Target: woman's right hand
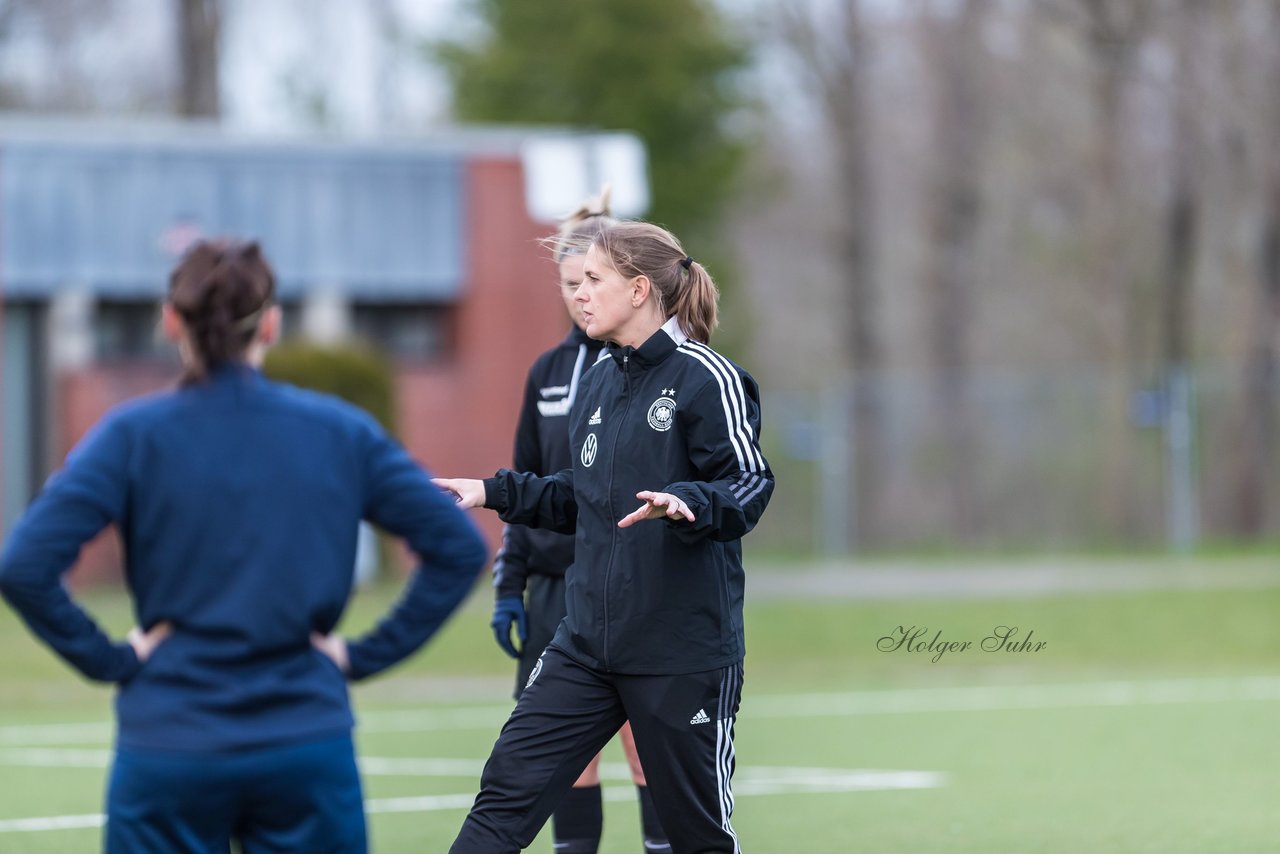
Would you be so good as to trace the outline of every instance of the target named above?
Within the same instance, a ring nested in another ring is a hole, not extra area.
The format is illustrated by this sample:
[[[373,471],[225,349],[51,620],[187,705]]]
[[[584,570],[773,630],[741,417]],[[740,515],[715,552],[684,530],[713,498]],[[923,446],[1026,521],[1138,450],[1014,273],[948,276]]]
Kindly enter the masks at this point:
[[[154,652],[157,647],[171,634],[172,626],[168,621],[161,621],[145,631],[136,626],[127,633],[126,639],[133,649],[140,663],[145,663]]]
[[[331,660],[343,674],[348,674],[350,670],[350,665],[346,642],[344,638],[335,634],[323,635],[312,631],[310,638],[312,646]]]
[[[464,509],[482,507],[485,499],[485,488],[482,480],[472,479],[433,478],[432,482],[438,487],[452,494],[458,506]]]

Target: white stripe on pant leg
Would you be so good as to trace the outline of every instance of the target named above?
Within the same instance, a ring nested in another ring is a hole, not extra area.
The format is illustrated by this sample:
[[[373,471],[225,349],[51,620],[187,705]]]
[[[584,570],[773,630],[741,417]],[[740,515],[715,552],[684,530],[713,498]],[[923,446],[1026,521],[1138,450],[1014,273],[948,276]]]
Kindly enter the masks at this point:
[[[731,685],[732,689],[726,702],[730,713],[727,719],[726,730],[728,746],[726,768],[726,789],[729,807],[729,816],[731,817],[736,805],[732,783],[733,773],[736,761],[736,748],[734,742],[734,724],[736,720],[736,712],[732,711],[735,697],[741,692],[741,677],[738,666],[733,666],[730,671]],[[736,833],[730,825],[729,830],[734,839],[735,854],[740,854],[740,847]]]
[[[725,668],[722,674],[721,691],[717,712],[717,742],[716,763],[717,779],[722,819],[721,828],[732,838],[735,854],[739,854],[740,850],[738,839],[731,825],[731,815],[733,807],[733,800],[731,784],[731,767],[728,758],[734,755],[731,727],[732,720],[729,715],[736,678],[736,667],[732,665]],[[730,726],[725,726],[728,718]]]
[[[721,760],[723,753],[724,730],[722,724],[724,707],[725,679],[722,673],[721,692],[717,708],[716,725],[716,747],[714,763],[716,772],[717,794],[721,815],[721,828],[725,829],[728,823],[728,819],[726,811],[727,807],[724,796],[726,782],[723,775],[724,767]]]
[[[726,760],[726,777],[727,785],[726,789],[729,808],[729,815],[731,816],[736,806],[736,801],[733,791],[732,779],[736,761],[736,748],[734,744],[734,725],[736,721],[736,716],[729,716],[726,728],[728,750]]]
[[[735,800],[732,789],[731,771],[733,759],[735,755],[732,740],[733,717],[727,720],[719,722],[718,726],[722,729],[726,748],[726,753],[722,760],[723,774],[723,788],[721,793],[723,817],[723,829],[733,838],[735,854],[740,851],[737,835],[731,825],[731,817],[735,804]]]

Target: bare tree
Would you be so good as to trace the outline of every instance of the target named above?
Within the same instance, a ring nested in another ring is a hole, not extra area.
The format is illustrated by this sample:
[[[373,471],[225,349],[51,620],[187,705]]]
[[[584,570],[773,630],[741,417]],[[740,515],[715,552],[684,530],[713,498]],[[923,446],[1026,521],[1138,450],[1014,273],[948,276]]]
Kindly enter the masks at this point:
[[[983,29],[990,6],[988,0],[963,0],[953,12],[928,14],[925,23],[927,52],[934,79],[933,127],[934,145],[934,170],[931,181],[927,229],[931,252],[925,283],[928,347],[935,385],[935,421],[944,438],[946,463],[944,476],[952,535],[974,535],[983,524],[976,478],[976,430],[970,410],[973,326],[978,275],[978,237],[983,214],[983,172],[989,102],[983,87],[984,49]]]
[[[1100,500],[1107,506],[1103,517],[1114,521],[1111,536],[1129,536],[1139,528],[1134,473],[1135,442],[1129,424],[1131,395],[1141,385],[1144,360],[1142,327],[1145,314],[1135,272],[1132,231],[1128,221],[1133,207],[1123,167],[1130,141],[1123,109],[1140,50],[1147,38],[1156,6],[1154,0],[1052,0],[1036,7],[1077,32],[1089,61],[1089,91],[1094,120],[1089,144],[1086,237],[1089,253],[1087,276],[1100,323],[1100,355],[1112,369],[1108,376],[1104,416],[1107,426],[1103,457],[1105,483]]]
[[[1162,357],[1166,366],[1186,366],[1191,356],[1191,323],[1189,298],[1197,251],[1199,194],[1197,162],[1199,129],[1198,118],[1200,107],[1193,66],[1196,56],[1195,35],[1202,23],[1197,12],[1201,0],[1182,0],[1175,17],[1175,63],[1172,92],[1173,133],[1171,143],[1171,185],[1165,224],[1165,269],[1163,278],[1164,292],[1162,302]]]
[[[804,70],[830,134],[839,207],[833,238],[841,268],[846,273],[844,312],[847,322],[848,360],[854,384],[853,435],[855,529],[862,544],[875,542],[879,529],[879,510],[882,500],[882,376],[885,354],[879,331],[879,298],[876,257],[876,204],[872,162],[872,131],[869,105],[870,41],[859,0],[838,0],[819,9],[807,4],[787,2],[777,7],[784,41]]]
[[[1130,208],[1122,167],[1128,141],[1123,115],[1124,94],[1132,76],[1136,57],[1148,30],[1152,7],[1151,0],[1078,0],[1086,15],[1084,36],[1091,65],[1091,91],[1095,121],[1090,151],[1089,238],[1092,266],[1090,274],[1104,327],[1107,354],[1122,365],[1108,383],[1107,407],[1108,439],[1104,460],[1107,478],[1102,499],[1108,506],[1107,517],[1117,521],[1119,529],[1112,534],[1131,535],[1138,528],[1133,470],[1134,444],[1129,426],[1130,397],[1141,382],[1140,298],[1133,276],[1133,259],[1128,250],[1125,220]]]
[[[3,49],[3,45],[10,37],[13,26],[20,13],[18,0],[0,0],[0,49]],[[0,80],[0,109],[10,109],[23,106],[23,99],[22,94],[6,82]]]
[[[1271,498],[1269,484],[1275,453],[1275,431],[1276,387],[1280,377],[1275,337],[1280,316],[1280,107],[1275,100],[1275,93],[1280,90],[1280,7],[1274,4],[1269,7],[1269,38],[1266,42],[1268,66],[1264,71],[1268,84],[1264,90],[1269,97],[1260,110],[1264,126],[1262,149],[1264,160],[1262,175],[1263,208],[1256,251],[1256,288],[1248,332],[1249,340],[1243,379],[1244,415],[1232,492],[1230,522],[1233,533],[1255,537],[1264,532]]]
[[[181,71],[178,93],[177,113],[189,117],[217,117],[220,112],[219,63],[221,24],[221,0],[178,0],[177,45],[179,64]]]
[[[7,37],[19,10],[20,0],[0,0],[0,39]]]
[[[1132,283],[1132,268],[1125,250],[1126,197],[1122,165],[1127,143],[1123,113],[1124,94],[1151,20],[1152,0],[1078,0],[1086,13],[1085,37],[1091,64],[1091,93],[1096,115],[1091,150],[1090,216],[1094,265],[1093,275],[1108,316],[1113,318],[1109,339],[1115,355],[1122,357],[1131,369],[1142,359],[1137,331],[1137,301]]]
[[[379,59],[376,97],[378,122],[382,130],[390,130],[396,122],[399,113],[395,102],[396,80],[403,41],[401,20],[393,0],[370,0],[370,13],[374,21],[379,41]]]
[[[111,21],[118,13],[118,3],[108,0],[0,0],[0,47],[20,33],[52,58],[51,71],[36,82],[28,79],[21,82],[0,80],[0,107],[25,110],[71,112],[93,111],[100,106],[95,76],[79,54],[83,38]]]
[[[1200,177],[1200,114],[1203,109],[1196,64],[1201,52],[1197,37],[1204,26],[1201,0],[1182,0],[1174,11],[1174,66],[1172,92],[1171,184],[1164,221],[1164,264],[1161,293],[1161,351],[1166,409],[1165,435],[1167,452],[1166,515],[1169,536],[1176,547],[1184,551],[1191,548],[1198,536],[1198,501],[1193,459],[1193,423],[1190,383],[1193,319],[1191,313],[1191,299],[1200,239],[1201,182]]]

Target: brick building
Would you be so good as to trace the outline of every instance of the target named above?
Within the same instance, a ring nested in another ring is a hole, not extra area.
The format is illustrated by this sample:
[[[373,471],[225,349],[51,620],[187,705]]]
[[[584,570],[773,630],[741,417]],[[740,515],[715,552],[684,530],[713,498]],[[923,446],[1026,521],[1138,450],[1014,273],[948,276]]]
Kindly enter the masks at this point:
[[[533,358],[562,335],[567,322],[554,286],[555,270],[536,240],[549,232],[548,212],[558,204],[562,213],[603,180],[636,183],[635,158],[619,166],[617,152],[637,149],[630,137],[559,132],[461,130],[399,142],[244,138],[202,124],[125,125],[0,121],[0,343],[4,382],[0,386],[0,520],[6,530],[68,450],[110,405],[172,383],[178,371],[174,356],[156,337],[157,308],[173,261],[193,237],[227,235],[258,238],[277,271],[287,334],[327,341],[359,337],[385,350],[395,363],[399,436],[416,457],[441,474],[482,475],[508,462],[524,372]],[[108,578],[120,571],[113,537],[104,537],[84,554],[76,578]],[[494,541],[499,527],[491,513],[477,517]],[[633,214],[645,194],[632,191]]]

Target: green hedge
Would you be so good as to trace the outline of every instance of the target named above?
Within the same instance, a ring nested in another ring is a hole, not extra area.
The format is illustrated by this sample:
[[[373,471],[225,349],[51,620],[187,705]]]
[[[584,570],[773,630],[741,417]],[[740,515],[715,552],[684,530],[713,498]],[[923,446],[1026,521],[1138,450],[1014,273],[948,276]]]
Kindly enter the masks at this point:
[[[395,410],[393,368],[389,361],[373,350],[355,346],[325,346],[303,343],[285,343],[275,347],[267,354],[263,372],[272,379],[334,395],[369,412],[390,432],[395,433],[394,414]]]

